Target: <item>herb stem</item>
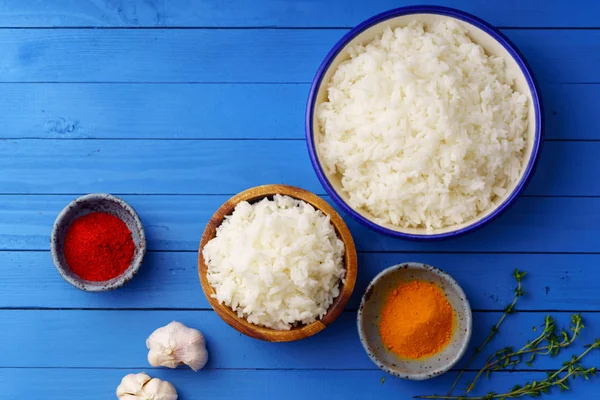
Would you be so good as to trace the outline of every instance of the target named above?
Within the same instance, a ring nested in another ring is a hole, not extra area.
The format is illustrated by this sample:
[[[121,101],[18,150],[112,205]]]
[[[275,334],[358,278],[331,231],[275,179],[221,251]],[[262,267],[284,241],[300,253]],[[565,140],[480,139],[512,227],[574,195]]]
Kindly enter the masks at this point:
[[[513,276],[517,282],[517,285],[515,289],[515,295],[512,301],[504,310],[504,312],[500,319],[492,329],[490,333],[483,343],[479,347],[475,348],[474,352],[472,356],[464,367],[459,373],[448,392],[446,396],[450,396],[460,380],[466,369],[468,369],[487,344],[492,340],[499,330],[500,327],[508,315],[512,313],[519,298],[525,294],[522,288],[522,280],[526,273],[515,269],[513,273]]]
[[[433,399],[456,400],[476,400],[511,399],[525,397],[525,396],[538,397],[549,392],[550,388],[558,386],[562,390],[568,389],[567,383],[569,378],[581,376],[585,378],[596,373],[596,368],[583,369],[579,364],[582,359],[590,352],[595,349],[600,348],[600,340],[597,339],[591,344],[578,356],[564,363],[563,367],[553,373],[549,374],[543,381],[528,383],[522,387],[518,386],[507,392],[503,393],[491,393],[481,396],[457,396],[445,395],[415,396],[416,399]],[[564,376],[559,376],[566,371]]]
[[[507,353],[491,361],[499,353],[496,353],[489,357],[484,366],[470,383],[467,388],[465,394],[469,394],[475,387],[476,383],[484,373],[488,371],[493,367],[507,360],[511,360],[516,357],[521,357],[528,354],[541,355],[547,355],[553,352],[557,354],[560,349],[565,348],[572,344],[579,335],[580,331],[583,326],[581,318],[578,314],[572,316],[571,336],[563,336],[562,342],[556,342],[551,339],[554,337],[555,327],[554,322],[550,316],[546,316],[544,330],[537,338],[527,344],[517,351]],[[549,344],[545,346],[538,347],[544,340],[548,340]]]

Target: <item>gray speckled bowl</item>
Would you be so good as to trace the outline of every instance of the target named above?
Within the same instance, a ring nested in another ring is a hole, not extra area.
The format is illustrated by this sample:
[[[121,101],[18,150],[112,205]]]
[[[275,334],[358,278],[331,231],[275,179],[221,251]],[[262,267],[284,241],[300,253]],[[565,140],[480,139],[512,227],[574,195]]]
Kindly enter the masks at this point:
[[[423,380],[437,376],[449,370],[462,357],[466,350],[471,337],[472,329],[472,318],[470,306],[463,291],[455,280],[448,274],[436,268],[420,263],[409,262],[390,267],[378,274],[369,285],[362,299],[358,313],[358,330],[361,342],[368,355],[375,364],[384,371],[401,378],[415,380]],[[384,301],[391,290],[395,289],[400,281],[422,280],[434,283],[441,287],[454,310],[455,318],[455,329],[451,340],[447,347],[440,353],[429,357],[417,360],[409,360],[401,358],[386,349],[381,340],[379,329],[380,314]]]
[[[132,207],[121,199],[109,194],[98,193],[100,194],[90,194],[77,198],[65,207],[58,216],[54,224],[51,236],[51,252],[54,263],[58,271],[65,280],[74,286],[84,291],[95,292],[112,290],[120,287],[132,279],[140,267],[146,252],[146,244],[144,230],[140,218]],[[96,282],[83,280],[69,269],[64,258],[63,248],[65,234],[72,221],[79,217],[93,212],[105,212],[116,216],[122,220],[132,232],[132,236],[135,246],[134,256],[131,264],[127,270],[119,276],[109,280]]]

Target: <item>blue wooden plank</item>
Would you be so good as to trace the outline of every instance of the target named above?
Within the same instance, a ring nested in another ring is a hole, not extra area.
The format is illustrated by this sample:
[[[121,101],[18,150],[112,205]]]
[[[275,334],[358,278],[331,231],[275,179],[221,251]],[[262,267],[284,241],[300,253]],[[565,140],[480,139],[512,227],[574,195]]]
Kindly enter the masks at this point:
[[[17,138],[28,137],[51,138],[275,138],[304,138],[302,119],[309,85],[282,84],[268,85],[242,84],[207,84],[201,85],[157,84],[5,84],[0,86],[0,109],[4,110],[3,128],[0,132],[0,137]]]
[[[90,191],[176,193],[232,193],[253,185],[250,181],[259,184],[281,182],[305,186],[314,190],[320,186],[310,166],[304,143],[299,141],[99,141],[92,140],[78,141],[39,141],[35,140],[0,142],[0,170],[5,171],[0,180],[1,192],[65,193]],[[291,163],[299,163],[298,168],[281,168]]]
[[[42,0],[4,0],[0,6],[0,27],[72,27],[80,26],[103,27],[162,27],[166,26],[205,27],[233,26],[250,27],[329,27],[352,26],[377,13],[396,7],[418,4],[434,4],[458,8],[473,13],[495,25],[521,27],[598,27],[598,20],[594,16],[598,6],[594,0],[580,0],[576,7],[566,0],[531,0],[527,1],[511,0],[475,1],[461,0],[383,0],[346,2],[342,8],[336,0],[315,0],[293,1],[263,0],[259,1],[229,0],[226,7],[217,7],[215,3],[183,0],[139,1],[106,1],[56,0],[49,2]]]
[[[347,30],[287,29],[283,30],[265,29],[154,30],[34,29],[7,29],[2,32],[3,41],[0,47],[0,82],[225,82],[236,83],[240,82],[305,83],[311,82],[320,63],[332,46]],[[600,30],[505,30],[506,35],[522,50],[539,80],[554,83],[600,83]]]
[[[154,328],[175,318],[199,327],[208,335],[212,369],[196,374],[186,371],[150,370],[173,381],[184,398],[263,398],[269,396],[332,398],[407,397],[425,391],[443,392],[450,384],[451,375],[426,384],[389,379],[385,384],[358,344],[353,313],[347,312],[328,330],[307,341],[276,346],[240,336],[210,311],[107,311],[3,310],[0,318],[10,329],[0,329],[0,385],[5,399],[70,398],[111,398],[122,375],[146,368],[144,339]],[[194,30],[103,31],[75,30],[4,30],[0,81],[176,82],[308,82],[326,50],[346,30]],[[6,125],[1,137],[115,138],[302,138],[302,108],[307,85],[81,85],[2,85]],[[310,169],[302,143],[202,141],[7,141],[0,142],[0,193],[76,193],[108,189],[119,193],[229,194],[257,183],[280,182],[297,184],[322,193]],[[76,291],[58,277],[46,252],[0,252],[0,307],[134,308],[207,307],[197,281],[194,250],[207,218],[227,196],[127,196],[145,220],[151,249],[182,249],[188,253],[150,252],[146,266],[129,286],[113,293],[93,295]],[[351,4],[340,13],[332,0],[293,3],[268,0],[258,3],[231,1],[226,9],[202,3],[171,1],[81,2],[58,0],[57,9],[42,1],[24,2],[9,0],[0,5],[0,26],[225,26],[349,26],[391,3],[387,0]],[[512,284],[508,272],[516,265],[533,273],[527,285],[533,296],[523,299],[522,309],[599,309],[593,285],[598,255],[524,254],[362,254],[357,292],[349,307],[354,307],[367,281],[384,266],[409,259],[440,265],[458,278],[476,307],[498,310],[509,300]],[[478,234],[437,244],[414,244],[380,237],[354,223],[349,223],[361,250],[598,252],[598,198],[525,198],[506,216]],[[547,85],[551,82],[600,82],[597,31],[507,30],[507,34],[523,49],[543,84],[550,138],[595,140],[597,85]],[[600,188],[595,184],[597,143],[550,143],[529,194],[600,196]],[[47,249],[49,227],[57,212],[72,196],[0,196],[0,248]],[[494,6],[450,0],[488,15],[493,22],[507,26],[598,26],[592,2],[576,9],[566,2],[549,3],[508,1]],[[500,347],[534,336],[530,328],[544,317],[544,312],[517,314],[493,346]],[[511,387],[515,382],[544,375],[502,374],[481,392]],[[499,313],[476,313],[475,337],[483,337]],[[579,386],[565,398],[594,398],[595,384]],[[591,339],[600,326],[600,314],[592,313],[583,340]],[[301,371],[231,370],[227,368],[297,368]],[[541,363],[538,368],[550,368],[557,364]],[[349,372],[329,369],[363,368]],[[589,362],[599,364],[597,354]]]
[[[407,381],[387,375],[379,371],[284,371],[218,370],[194,372],[182,370],[171,371],[165,370],[153,371],[152,376],[169,381],[175,386],[182,400],[203,400],[207,398],[221,400],[281,398],[292,400],[305,400],[308,396],[315,400],[382,399],[409,399],[416,395],[444,394],[456,376],[453,372],[428,381]],[[47,399],[80,400],[84,395],[86,400],[103,400],[115,398],[115,391],[123,376],[129,373],[142,372],[137,370],[71,369],[0,369],[0,381],[3,385],[3,400],[22,400],[25,390],[28,399]],[[507,391],[516,384],[544,378],[546,374],[541,372],[503,373],[496,374],[493,380],[483,382],[476,394],[484,394],[490,391]],[[600,389],[600,378],[588,381],[580,380],[572,382],[570,391],[559,393],[555,390],[543,399],[593,400]],[[465,374],[465,379],[473,379],[474,373]]]
[[[378,369],[367,356],[358,339],[355,312],[345,312],[330,326],[319,334],[297,342],[274,344],[246,337],[227,325],[212,311],[68,311],[30,310],[26,311],[4,310],[0,312],[1,319],[10,323],[11,329],[0,330],[1,368],[26,367],[117,368],[139,370],[149,370],[145,340],[157,328],[175,320],[200,330],[206,337],[209,354],[208,369]],[[491,353],[507,346],[521,347],[541,333],[540,329],[547,312],[526,312],[513,314],[503,326],[501,332],[479,359],[480,364]],[[573,354],[581,353],[585,344],[593,341],[600,327],[600,313],[583,313],[585,328],[572,348],[556,358],[540,357],[532,367],[536,369],[555,369]],[[480,344],[500,317],[500,312],[475,312],[473,339],[469,350]],[[554,312],[558,326],[566,328],[570,320],[570,314]],[[600,364],[600,352],[594,352],[587,358],[587,365]],[[523,364],[520,369],[531,368]]]
[[[600,198],[534,198],[526,197],[521,199],[501,217],[475,233],[449,240],[425,243],[399,240],[379,235],[355,222],[338,209],[353,234],[357,248],[361,251],[465,252],[541,252],[598,253],[598,237],[600,230],[600,215],[596,212],[600,207]],[[149,249],[156,250],[196,251],[201,233],[212,214],[229,196],[130,196],[121,196],[135,207],[144,222]],[[51,226],[61,209],[77,196],[72,195],[56,196],[0,196],[0,250],[48,250]],[[91,190],[101,191],[107,188],[99,184]]]
[[[162,138],[179,139],[183,138],[240,139],[304,139],[303,116],[309,84],[197,84],[193,85],[161,84],[0,84],[0,109],[4,110],[3,123],[0,138],[136,138]],[[575,85],[542,83],[541,87],[546,111],[546,138],[568,140],[600,140],[600,114],[596,112],[596,105],[600,103],[600,84]]]
[[[529,272],[526,282],[528,295],[520,300],[517,309],[522,310],[600,310],[600,299],[597,295],[596,285],[600,255],[580,254],[511,254],[487,253],[483,254],[371,253],[359,253],[359,271],[354,293],[347,308],[356,310],[369,281],[384,268],[403,262],[412,261],[422,262],[442,268],[452,275],[462,286],[469,299],[472,308],[480,310],[502,310],[512,299],[514,282],[510,274],[515,267]],[[0,252],[0,308],[112,308],[143,309],[162,308],[185,309],[211,309],[201,291],[197,271],[197,252],[148,252],[142,268],[134,280],[121,289],[106,293],[90,294],[77,290],[64,281],[55,270],[49,252]]]
[[[280,141],[260,140],[242,141],[220,140],[196,141],[182,140],[29,140],[0,140],[0,169],[4,172],[0,177],[0,194],[11,193],[81,193],[99,191],[136,194],[233,194],[253,186],[271,183],[282,183],[299,186],[317,193],[324,193],[311,166],[304,141]],[[545,145],[537,171],[526,193],[530,195],[561,196],[600,196],[600,183],[596,179],[600,172],[597,156],[600,152],[600,142],[550,142]]]
[[[591,133],[598,130],[590,127],[600,125],[600,115],[595,111],[594,104],[600,104],[600,85],[589,85],[585,84],[567,85],[551,85],[541,84],[541,91],[544,104],[545,119],[546,139],[560,139],[564,140],[574,139],[597,140],[596,133]]]

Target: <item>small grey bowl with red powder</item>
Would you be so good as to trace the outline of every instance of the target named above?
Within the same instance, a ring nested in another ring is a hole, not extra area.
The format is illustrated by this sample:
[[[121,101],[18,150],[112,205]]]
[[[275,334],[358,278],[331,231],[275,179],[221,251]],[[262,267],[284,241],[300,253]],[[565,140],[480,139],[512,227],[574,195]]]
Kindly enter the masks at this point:
[[[133,208],[123,200],[110,194],[99,193],[90,194],[77,198],[65,207],[58,216],[54,224],[50,242],[53,261],[60,275],[68,282],[80,290],[91,292],[107,291],[119,288],[132,279],[139,269],[141,265],[146,252],[146,244],[145,235],[141,220]],[[105,213],[116,217],[122,221],[130,231],[134,246],[133,255],[128,267],[119,275],[107,280],[99,281],[85,280],[70,270],[65,258],[65,238],[72,223],[79,218],[92,213]]]

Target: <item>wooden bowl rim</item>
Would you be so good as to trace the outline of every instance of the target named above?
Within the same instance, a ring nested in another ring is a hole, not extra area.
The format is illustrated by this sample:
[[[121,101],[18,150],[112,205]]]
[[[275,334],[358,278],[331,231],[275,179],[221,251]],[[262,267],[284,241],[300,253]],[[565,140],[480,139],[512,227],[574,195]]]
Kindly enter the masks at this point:
[[[207,223],[200,242],[198,256],[198,272],[204,293],[209,303],[216,313],[227,323],[235,329],[248,336],[258,339],[274,342],[282,342],[298,340],[314,335],[330,324],[340,315],[352,294],[356,282],[357,270],[357,257],[354,242],[350,232],[342,218],[325,200],[310,192],[297,187],[278,184],[270,184],[251,188],[243,191],[232,197],[220,206]],[[207,268],[202,255],[202,250],[208,241],[215,237],[217,228],[222,222],[225,216],[230,215],[237,204],[243,201],[254,202],[277,194],[286,195],[306,202],[330,217],[332,223],[340,240],[344,242],[345,248],[344,252],[345,282],[340,284],[340,293],[322,318],[312,323],[288,330],[276,330],[252,324],[240,317],[229,307],[220,303],[210,295],[215,293],[206,276]]]

